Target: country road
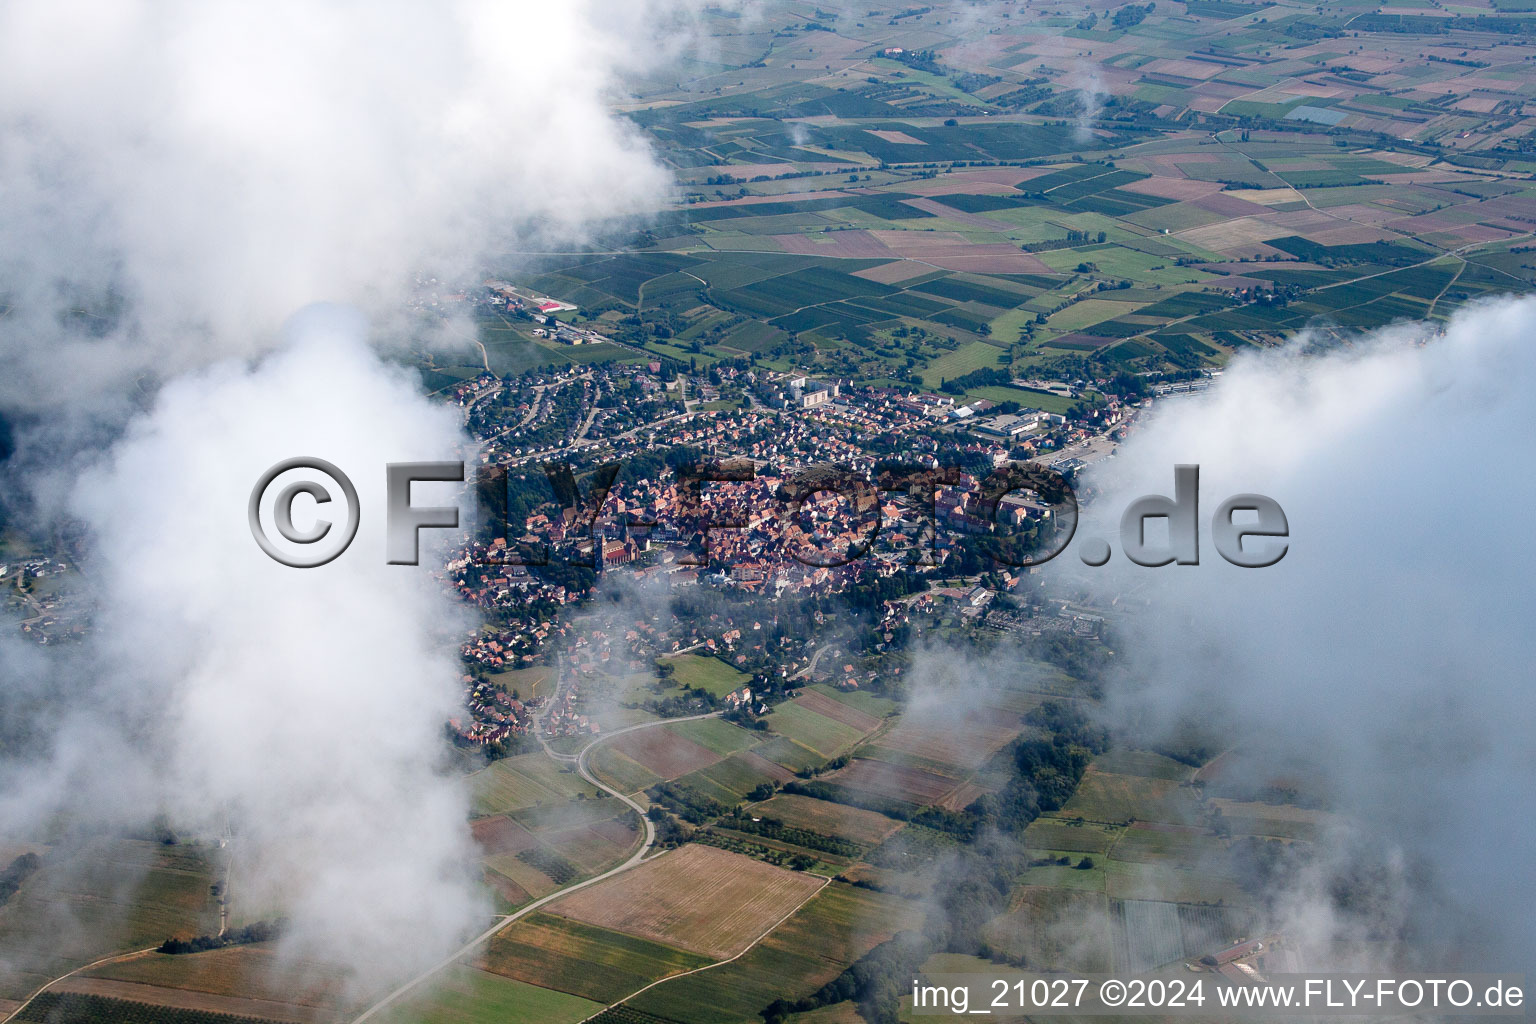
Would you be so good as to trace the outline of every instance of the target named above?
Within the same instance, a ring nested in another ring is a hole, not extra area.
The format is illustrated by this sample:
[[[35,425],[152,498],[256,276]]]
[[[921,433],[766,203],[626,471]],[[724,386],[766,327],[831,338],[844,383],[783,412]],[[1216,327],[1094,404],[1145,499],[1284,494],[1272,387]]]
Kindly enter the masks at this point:
[[[34,991],[9,1014],[0,1019],[0,1024],[12,1020],[26,1008],[31,1002],[54,986],[80,973],[108,964],[132,958],[156,951],[157,947],[148,948],[113,954],[78,967],[49,981]]]
[[[580,776],[598,789],[620,800],[640,816],[645,837],[639,848],[625,861],[595,876],[562,888],[498,919],[492,926],[469,941],[453,953],[386,995],[354,1019],[353,1024],[362,1024],[441,971],[451,966],[518,920],[559,898],[617,875],[639,865],[652,850],[655,842],[655,828],[642,807],[628,796],[600,781],[587,766],[588,756],[596,746],[615,737],[676,722],[689,721],[719,716],[718,712],[646,722],[619,729],[591,741],[575,754],[561,754],[551,748],[542,734],[543,719],[559,694],[558,684],[555,693],[535,722],[535,732],[548,755],[555,760],[574,764]]]

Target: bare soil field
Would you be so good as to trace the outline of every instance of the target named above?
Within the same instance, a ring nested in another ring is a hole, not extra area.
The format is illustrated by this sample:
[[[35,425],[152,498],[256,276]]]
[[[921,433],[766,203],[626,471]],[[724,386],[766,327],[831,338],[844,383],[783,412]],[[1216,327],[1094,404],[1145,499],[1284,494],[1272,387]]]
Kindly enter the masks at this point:
[[[625,820],[614,818],[597,823],[590,827],[591,831],[605,840],[622,848],[626,848],[633,844],[637,834],[636,828]]]
[[[124,984],[158,993],[153,997],[120,994],[100,988],[89,990],[95,995],[254,1016],[277,1017],[276,1009],[254,1009],[254,1005],[287,1007],[287,1020],[310,1020],[303,1012],[313,1008],[319,1016],[330,1017],[343,1006],[339,996],[341,972],[320,965],[280,959],[267,944],[235,947],[177,956],[153,953],[106,965],[65,983]],[[170,1001],[177,993],[191,999],[226,999],[244,1006],[239,1009]]]
[[[866,129],[868,133],[888,142],[895,144],[916,145],[921,146],[927,144],[899,130],[888,130]]]
[[[1179,177],[1170,177],[1160,175],[1128,183],[1120,187],[1123,191],[1178,200],[1190,200],[1213,194],[1222,191],[1222,185],[1217,182],[1208,182]]]
[[[315,1008],[267,1000],[224,996],[129,982],[123,982],[92,978],[76,978],[55,987],[52,991],[99,996],[171,1008],[262,1018],[299,1024],[316,1024],[333,1018],[334,1014]]]
[[[1249,244],[1283,236],[1292,233],[1285,228],[1251,217],[1238,218],[1180,232],[1179,237],[1185,241],[1214,251],[1218,251],[1245,244]]]
[[[963,784],[944,798],[939,805],[945,809],[955,811],[959,811],[970,805],[987,792],[984,788],[972,782],[968,782]]]
[[[1037,257],[1005,245],[979,245],[971,245],[969,253],[946,255],[937,255],[926,257],[928,262],[939,268],[959,272],[985,274],[1052,274],[1057,273]]]
[[[893,284],[932,273],[934,268],[925,264],[896,257],[893,262],[853,272],[853,276],[885,284]]]
[[[1270,212],[1266,206],[1234,197],[1226,193],[1217,192],[1194,200],[1192,205],[1228,217],[1252,217]]]
[[[734,957],[822,886],[822,878],[790,871],[733,853],[692,843],[613,878],[551,904],[550,913],[658,941],[715,958]]]
[[[515,853],[538,844],[536,838],[520,825],[505,817],[499,816],[480,820],[471,823],[471,833],[476,842],[487,855],[506,853]]]
[[[1219,65],[1192,60],[1174,58],[1155,60],[1141,69],[1144,74],[1161,74],[1197,80],[1202,80],[1214,77],[1226,69]]]
[[[903,718],[899,724],[880,739],[880,746],[930,761],[957,766],[962,769],[973,769],[981,765],[1021,730],[1017,716],[1001,716],[989,709],[978,708],[959,718],[919,720],[911,716]]]
[[[858,843],[877,844],[901,827],[902,823],[875,812],[794,794],[780,794],[753,808],[753,815],[778,819],[788,826],[812,831],[825,835],[843,837]]]
[[[845,786],[922,805],[935,804],[958,787],[956,780],[918,769],[860,758],[855,760],[847,767],[825,778],[829,781]]]
[[[807,690],[796,700],[808,709],[865,733],[872,732],[881,723],[879,718],[840,702],[822,693]]]
[[[700,745],[661,728],[639,730],[610,741],[611,746],[654,774],[666,779],[671,779],[714,763],[720,756]]]
[[[493,870],[487,868],[482,873],[484,883],[490,887],[510,905],[519,906],[529,901],[532,897],[524,888],[505,876]]]

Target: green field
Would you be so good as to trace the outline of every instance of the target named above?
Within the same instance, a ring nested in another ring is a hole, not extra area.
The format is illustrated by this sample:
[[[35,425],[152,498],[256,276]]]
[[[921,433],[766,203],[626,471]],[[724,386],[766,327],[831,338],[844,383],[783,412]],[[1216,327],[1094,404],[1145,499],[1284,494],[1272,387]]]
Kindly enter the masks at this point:
[[[978,369],[1006,367],[1007,363],[999,363],[999,350],[996,346],[980,341],[972,341],[932,361],[921,373],[926,387],[937,387],[945,380],[959,377]]]
[[[647,940],[544,913],[535,913],[492,938],[476,965],[499,975],[607,1004],[618,1001],[659,978],[704,966],[711,962],[708,958]]]
[[[1109,773],[1090,767],[1073,797],[1061,810],[1062,817],[1080,816],[1092,822],[1117,823],[1138,820],[1178,824],[1198,824],[1202,815],[1193,791],[1170,780]]]
[[[761,737],[747,730],[718,718],[709,718],[677,723],[665,727],[668,731],[692,741],[718,754],[727,755],[744,750],[759,741]]]
[[[769,726],[772,731],[827,757],[835,755],[859,740],[862,734],[854,728],[821,715],[793,702],[786,702],[775,707],[768,717]]]
[[[817,767],[826,761],[827,757],[803,745],[783,736],[771,738],[754,751],[760,755],[793,771],[797,771]]]
[[[592,797],[600,795],[595,788],[583,782],[573,769],[552,760],[541,752],[502,759],[469,777],[473,809],[477,815],[488,815],[519,810],[541,804],[560,803],[582,794]]]
[[[847,965],[895,931],[915,925],[921,908],[901,898],[835,883],[827,887],[740,959],[710,970],[656,986],[629,1003],[637,1009],[687,1024],[751,1020],[774,999],[808,994],[837,975]]]
[[[46,850],[42,865],[0,909],[0,959],[11,968],[0,982],[0,998],[22,998],[44,982],[115,951],[153,946],[174,934],[204,934],[218,929],[219,910],[208,889],[215,879],[215,862],[208,850],[100,835]],[[70,927],[60,927],[60,907],[70,907]],[[38,941],[40,934],[53,937],[46,944]]]
[[[673,678],[681,685],[702,689],[718,697],[740,687],[750,677],[717,658],[703,655],[686,654],[664,659],[664,663],[673,665],[675,670]]]
[[[496,974],[456,964],[432,982],[421,993],[412,995],[385,1012],[381,1018],[389,1024],[547,1024],[576,1024],[599,1011],[603,1004],[562,992],[540,987]]]
[[[598,777],[624,793],[637,793],[663,780],[620,752],[602,743],[593,750],[588,759],[589,768]]]
[[[491,683],[504,689],[510,694],[515,691],[519,699],[527,700],[537,696],[548,696],[555,681],[555,670],[545,665],[531,668],[508,670],[491,674],[486,677]]]
[[[806,687],[806,691],[819,693],[848,706],[876,717],[883,717],[899,709],[901,705],[898,701],[862,689],[846,690],[824,684],[817,684]]]

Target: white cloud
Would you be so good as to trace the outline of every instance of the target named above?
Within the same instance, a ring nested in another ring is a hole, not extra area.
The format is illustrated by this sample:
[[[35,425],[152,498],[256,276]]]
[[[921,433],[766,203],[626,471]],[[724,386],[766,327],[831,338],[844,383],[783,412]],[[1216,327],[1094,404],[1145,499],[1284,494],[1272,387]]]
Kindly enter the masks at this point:
[[[1433,866],[1432,888],[1479,922],[1475,936],[1457,932],[1458,920],[1432,920],[1427,940],[1495,951],[1498,964],[1511,962],[1498,943],[1532,940],[1529,916],[1511,897],[1536,875],[1530,818],[1512,809],[1528,800],[1536,766],[1529,738],[1536,723],[1529,569],[1536,561],[1536,536],[1527,520],[1536,503],[1536,461],[1527,438],[1536,419],[1536,355],[1528,342],[1536,321],[1536,299],[1489,302],[1457,314],[1442,337],[1421,345],[1422,327],[1394,327],[1332,352],[1304,354],[1305,339],[1286,351],[1239,359],[1206,396],[1166,401],[1096,477],[1107,492],[1085,520],[1080,536],[1117,537],[1119,511],[1141,493],[1171,494],[1175,463],[1201,465],[1201,565],[1144,569],[1128,565],[1119,549],[1106,569],[1083,569],[1071,549],[1058,564],[1127,609],[1135,640],[1128,682],[1119,692],[1122,713],[1145,721],[1186,713],[1236,722],[1247,742],[1273,757],[1298,756],[1323,764],[1341,807],[1381,845]],[[1210,517],[1222,499],[1242,491],[1276,498],[1290,519],[1290,550],[1273,568],[1240,569],[1223,562],[1210,543]]]

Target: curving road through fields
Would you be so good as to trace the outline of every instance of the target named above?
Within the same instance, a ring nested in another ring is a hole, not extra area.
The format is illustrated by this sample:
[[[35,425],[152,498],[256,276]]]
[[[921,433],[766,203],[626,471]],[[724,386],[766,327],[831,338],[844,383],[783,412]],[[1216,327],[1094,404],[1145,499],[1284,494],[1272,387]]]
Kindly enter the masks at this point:
[[[521,918],[562,897],[636,867],[650,855],[655,842],[655,827],[641,806],[634,800],[598,779],[586,764],[591,751],[600,744],[621,735],[678,722],[717,717],[720,711],[641,723],[617,730],[589,742],[575,754],[560,754],[550,747],[542,732],[544,714],[537,717],[535,731],[547,754],[554,759],[574,764],[580,776],[601,791],[620,800],[639,815],[644,832],[643,842],[629,858],[607,871],[557,890],[499,918],[493,925],[467,942],[459,949],[398,987],[374,1003],[353,1020],[353,1024],[363,1024],[438,973],[454,964]],[[552,698],[546,707],[546,712],[556,701]]]

